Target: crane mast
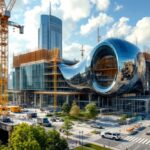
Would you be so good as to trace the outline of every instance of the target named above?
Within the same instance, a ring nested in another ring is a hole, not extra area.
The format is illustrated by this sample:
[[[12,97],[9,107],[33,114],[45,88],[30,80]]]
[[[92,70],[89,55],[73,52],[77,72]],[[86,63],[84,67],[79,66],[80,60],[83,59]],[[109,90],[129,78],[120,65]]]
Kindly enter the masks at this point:
[[[0,105],[6,105],[8,101],[8,27],[9,25],[13,26],[9,20],[10,16],[10,13],[16,1],[17,0],[10,0],[10,2],[9,2],[7,7],[6,4],[4,0],[0,0]],[[17,25],[19,26],[14,26],[19,28],[23,26],[21,26]]]

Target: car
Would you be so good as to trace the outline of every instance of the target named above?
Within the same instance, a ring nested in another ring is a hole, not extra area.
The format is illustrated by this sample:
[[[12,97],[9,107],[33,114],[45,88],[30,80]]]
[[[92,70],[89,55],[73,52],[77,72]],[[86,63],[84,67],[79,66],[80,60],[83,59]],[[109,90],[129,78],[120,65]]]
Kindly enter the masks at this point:
[[[121,138],[120,133],[115,133],[111,132],[107,131],[109,132],[102,132],[101,135],[102,138],[106,138],[116,140],[120,140]]]
[[[137,131],[141,131],[145,129],[145,127],[143,126],[139,126],[141,127],[134,129]]]
[[[149,135],[150,135],[150,131],[149,131],[144,134]]]
[[[94,123],[90,125],[92,126],[90,127],[96,128],[103,129],[103,128],[100,124],[96,123]]]
[[[57,121],[62,122],[64,122],[64,119],[60,118],[57,118]]]
[[[37,123],[43,126],[47,127],[51,127],[53,125],[49,122],[48,118],[42,117],[44,118],[40,117],[42,118],[37,118]]]
[[[56,117],[52,117],[51,120],[52,122],[56,122],[57,120],[57,118]]]
[[[129,135],[134,135],[138,133],[138,130],[134,129],[133,131],[129,132]]]
[[[13,123],[13,121],[8,117],[2,117],[1,121],[5,123]]]

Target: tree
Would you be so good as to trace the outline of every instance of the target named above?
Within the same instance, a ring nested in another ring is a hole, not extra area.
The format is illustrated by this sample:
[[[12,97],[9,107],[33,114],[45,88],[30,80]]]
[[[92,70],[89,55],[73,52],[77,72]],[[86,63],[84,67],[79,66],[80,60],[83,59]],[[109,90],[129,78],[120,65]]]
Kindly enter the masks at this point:
[[[43,128],[39,126],[31,126],[27,124],[23,123],[24,124],[21,124],[15,127],[9,139],[9,140],[8,144],[10,149],[13,150],[25,149],[36,150],[41,150],[42,147],[46,147],[47,143],[47,135],[44,128]]]
[[[64,104],[63,102],[62,109],[63,113],[64,113],[68,114],[70,111],[70,107],[66,101]]]
[[[69,150],[68,144],[66,140],[64,138],[60,137],[60,135],[57,131],[53,129],[54,130],[49,130],[48,133],[48,137],[47,142],[48,140],[48,145],[47,149],[50,150]]]
[[[79,107],[76,103],[75,101],[74,101],[71,108],[70,113],[71,116],[78,116],[80,112],[80,108]]]
[[[69,120],[68,116],[67,118],[65,118],[64,122],[61,128],[64,130],[67,136],[68,139],[68,137],[70,128],[71,130],[73,125],[73,123]]]
[[[62,150],[63,150],[62,147],[67,150],[68,150],[68,145],[66,140],[62,138],[60,138],[60,134],[55,130],[46,132],[44,128],[39,126],[31,126],[27,124],[23,123],[15,127],[9,139],[8,145],[8,149],[11,150],[47,150],[55,150],[55,149],[57,145],[57,149]],[[51,141],[53,141],[53,146],[50,146]]]
[[[88,104],[87,104],[85,108],[86,109],[86,113],[87,113],[89,117],[95,118],[97,115],[97,108],[95,103],[93,102]]]
[[[127,118],[128,118],[128,115],[127,114],[123,114],[123,116],[122,114],[119,120],[120,123],[123,124],[125,123]]]

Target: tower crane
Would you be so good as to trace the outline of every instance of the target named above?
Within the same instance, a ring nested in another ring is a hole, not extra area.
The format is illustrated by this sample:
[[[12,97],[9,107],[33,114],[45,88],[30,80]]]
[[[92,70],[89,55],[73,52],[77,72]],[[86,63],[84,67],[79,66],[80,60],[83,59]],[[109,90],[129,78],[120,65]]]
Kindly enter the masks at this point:
[[[20,34],[23,34],[23,29],[24,27],[16,23],[9,20],[11,16],[11,11],[16,1],[17,0],[10,0],[7,6],[5,0],[0,0],[0,105],[6,105],[8,101],[8,26],[12,26],[18,28],[20,32]]]

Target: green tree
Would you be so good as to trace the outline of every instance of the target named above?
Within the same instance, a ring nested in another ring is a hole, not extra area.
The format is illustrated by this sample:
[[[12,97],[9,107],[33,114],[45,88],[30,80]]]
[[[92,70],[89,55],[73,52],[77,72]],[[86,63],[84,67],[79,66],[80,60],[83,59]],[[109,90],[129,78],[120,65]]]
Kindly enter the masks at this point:
[[[3,145],[1,141],[0,142],[0,150],[9,150],[7,145]]]
[[[65,139],[60,138],[60,136],[58,132],[54,130],[51,133],[50,131],[46,132],[44,128],[39,126],[31,126],[27,124],[23,123],[15,127],[9,139],[8,144],[8,149],[10,150],[54,150],[57,145],[57,149],[58,149],[62,150],[62,146],[64,149],[68,149],[68,145]],[[51,141],[53,141],[53,145],[51,148],[50,145]],[[6,150],[8,150],[7,149],[3,149]],[[56,139],[53,139],[54,138]]]
[[[64,113],[68,114],[70,111],[70,107],[66,101],[64,104],[63,102],[62,109],[63,113]]]
[[[122,114],[119,120],[120,123],[125,123],[125,122],[128,117],[128,115],[127,114],[123,114],[123,116]]]
[[[97,108],[95,103],[94,102],[90,102],[92,103],[87,104],[85,108],[86,112],[89,117],[95,118],[96,117],[98,113],[97,112]]]
[[[78,116],[80,112],[80,108],[79,107],[76,103],[75,101],[74,101],[71,108],[70,113],[71,116]]]
[[[49,130],[48,133],[48,137],[47,142],[48,140],[48,145],[47,150],[69,150],[68,144],[66,140],[64,138],[60,137],[60,134],[55,130]]]
[[[67,136],[68,139],[69,131],[70,129],[71,131],[73,124],[69,119],[70,118],[66,117],[63,124],[61,128],[62,129],[64,130]]]
[[[8,144],[10,149],[15,150],[19,150],[23,149],[22,150],[26,149],[35,150],[41,150],[41,146],[42,147],[44,148],[47,144],[47,135],[44,129],[45,128],[43,128],[39,126],[31,126],[27,124],[23,123],[24,124],[21,124],[15,127],[9,139],[9,140]]]

